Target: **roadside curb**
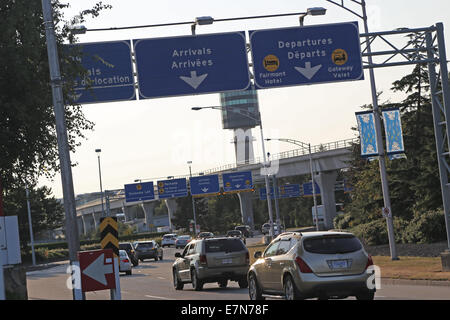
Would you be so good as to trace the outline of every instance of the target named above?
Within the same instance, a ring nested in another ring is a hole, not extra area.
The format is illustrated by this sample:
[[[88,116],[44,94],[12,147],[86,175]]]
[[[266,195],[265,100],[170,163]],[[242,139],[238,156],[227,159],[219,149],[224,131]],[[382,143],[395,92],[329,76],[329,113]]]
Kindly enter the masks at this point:
[[[48,269],[62,265],[67,264],[69,264],[69,260],[63,260],[65,261],[60,261],[44,264],[42,264],[34,266],[25,266],[25,270],[26,272],[30,272]]]
[[[381,280],[381,284],[384,285],[406,285],[427,286],[446,286],[450,287],[450,281],[444,280],[422,280],[402,279],[382,278]]]

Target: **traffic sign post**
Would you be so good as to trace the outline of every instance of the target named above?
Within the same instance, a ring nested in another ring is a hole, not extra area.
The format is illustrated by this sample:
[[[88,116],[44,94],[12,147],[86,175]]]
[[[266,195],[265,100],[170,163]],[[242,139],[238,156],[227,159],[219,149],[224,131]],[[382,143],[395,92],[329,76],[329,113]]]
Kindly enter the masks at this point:
[[[140,99],[194,94],[241,90],[246,90],[250,85],[250,77],[246,47],[245,32],[238,32],[176,37],[133,40],[136,60]]]
[[[124,185],[126,202],[130,202],[141,201],[151,200],[155,199],[153,182],[147,182],[145,183],[126,184],[125,187]]]
[[[190,191],[192,196],[196,197],[205,196],[216,195],[220,193],[219,179],[219,175],[209,175],[207,176],[203,176],[191,177],[189,182],[190,184]]]
[[[223,189],[224,193],[231,193],[247,191],[253,191],[252,172],[250,171],[241,172],[225,173],[222,175],[223,183]]]
[[[71,97],[74,103],[78,103],[82,104],[129,100],[136,100],[136,95],[131,52],[131,45],[130,41],[112,41],[108,42],[87,43],[72,45],[68,45],[67,49],[73,51],[73,53],[87,71],[86,77],[76,79],[74,86],[75,94]]]
[[[179,179],[165,180],[157,181],[157,183],[159,198],[162,199],[180,197],[186,197],[188,194],[187,186],[187,182],[185,178],[181,178]]]
[[[255,82],[256,87],[260,89],[288,86],[354,80],[360,80],[364,79],[358,26],[357,22],[344,23],[288,28],[249,31],[254,68]]]

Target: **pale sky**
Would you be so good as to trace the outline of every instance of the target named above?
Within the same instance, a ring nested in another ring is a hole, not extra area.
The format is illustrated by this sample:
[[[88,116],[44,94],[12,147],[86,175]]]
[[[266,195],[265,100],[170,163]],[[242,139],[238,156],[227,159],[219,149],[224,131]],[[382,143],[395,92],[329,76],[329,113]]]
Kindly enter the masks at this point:
[[[219,93],[210,94],[84,105],[83,110],[87,118],[95,123],[94,131],[86,133],[87,138],[70,158],[79,165],[72,169],[75,194],[100,191],[96,149],[101,148],[101,164],[103,189],[119,189],[137,179],[148,179],[189,174],[187,161],[191,160],[193,173],[235,162],[234,148],[231,143],[232,131],[222,129],[220,112],[216,110],[191,111],[191,106],[211,106],[220,104]],[[357,137],[351,128],[357,125],[355,115],[361,105],[371,103],[369,73],[365,70],[365,80],[359,81],[258,90],[259,103],[265,138],[290,138],[314,145]],[[218,19],[237,17],[303,12],[309,7],[324,7],[328,10],[325,16],[306,16],[305,25],[358,21],[361,34],[364,28],[357,17],[324,0],[290,0],[270,1],[266,0],[226,1],[196,0],[186,1],[102,0],[114,7],[110,10],[105,10],[97,19],[89,19],[84,25],[89,29],[118,27],[193,21],[196,17],[209,16]],[[405,27],[411,28],[428,27],[440,21],[444,24],[448,58],[450,42],[450,13],[450,0],[367,0],[370,32],[385,31]],[[189,25],[167,27],[135,29],[119,31],[89,32],[79,37],[80,42],[91,42],[188,35],[192,33]],[[299,26],[298,16],[245,20],[233,22],[218,22],[211,25],[197,26],[197,34],[242,31]],[[399,101],[403,97],[389,92],[392,82],[409,73],[413,67],[380,68],[375,70],[377,90],[384,92],[380,101]],[[91,6],[97,1],[92,0],[71,1],[71,9],[66,11],[67,18]],[[278,142],[268,142],[265,149],[272,154],[294,149],[294,145]],[[40,184],[50,186],[57,197],[62,197],[61,177],[58,173],[53,182],[42,178]],[[260,132],[258,127],[253,129],[255,156],[261,156]],[[355,11],[360,9],[346,0]],[[375,42],[372,50],[378,49]]]

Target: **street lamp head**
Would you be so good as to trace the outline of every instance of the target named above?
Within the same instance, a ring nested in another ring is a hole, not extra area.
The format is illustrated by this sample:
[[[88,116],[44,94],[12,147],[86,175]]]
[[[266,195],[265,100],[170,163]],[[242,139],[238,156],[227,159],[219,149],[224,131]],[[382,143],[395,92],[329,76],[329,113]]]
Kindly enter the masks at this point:
[[[101,149],[95,149],[96,154],[97,153],[100,153],[101,151]]]
[[[83,25],[75,25],[70,27],[69,26],[69,31],[74,35],[81,34],[85,34],[87,30],[87,28]]]
[[[307,9],[307,14],[312,16],[325,15],[327,9],[322,7],[312,7]]]
[[[141,179],[135,179],[134,182],[141,182]]]
[[[192,161],[187,161],[187,164],[192,164]]]
[[[196,17],[195,23],[198,25],[206,25],[213,24],[214,20],[211,16],[204,16],[200,17]]]
[[[202,109],[202,107],[192,107],[191,110],[193,110],[197,111]]]

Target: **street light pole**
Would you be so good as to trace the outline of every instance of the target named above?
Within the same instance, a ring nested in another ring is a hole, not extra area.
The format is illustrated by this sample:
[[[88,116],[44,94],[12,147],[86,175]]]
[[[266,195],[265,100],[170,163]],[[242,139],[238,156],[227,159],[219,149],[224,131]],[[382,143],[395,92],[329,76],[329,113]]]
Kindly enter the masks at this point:
[[[193,209],[194,227],[194,234],[197,235],[197,230],[196,213],[195,200],[193,195],[192,194],[192,187],[191,182],[192,174],[191,167],[192,161],[188,161],[187,163],[189,166],[190,181],[189,181],[191,193],[192,205]]]
[[[318,213],[317,206],[316,196],[315,183],[312,154],[311,147],[311,143],[307,144],[303,142],[297,140],[291,139],[284,139],[280,138],[276,139],[267,138],[266,141],[275,140],[294,144],[300,146],[304,148],[304,147],[308,146],[309,154],[310,171],[311,175],[312,189],[313,193],[314,211],[316,223],[316,230],[319,231]]]
[[[34,266],[36,265],[36,261],[34,244],[34,240],[32,224],[31,211],[30,201],[29,196],[29,191],[28,187],[25,188],[26,194],[27,207],[28,215],[29,228],[30,236],[30,240],[32,251],[32,265]]]
[[[100,185],[101,199],[102,213],[102,217],[105,217],[104,205],[103,196],[102,181],[101,172],[100,155],[101,149],[96,149],[95,152],[96,152],[98,156],[98,160],[99,176]]]
[[[56,131],[61,171],[61,175],[66,223],[66,237],[68,245],[69,253],[70,266],[75,277],[79,277],[79,263],[77,253],[80,247],[79,242],[78,228],[76,220],[76,208],[71,167],[70,154],[67,133],[67,129],[65,121],[64,100],[62,86],[62,78],[60,72],[59,62],[56,39],[54,29],[51,0],[42,0],[43,18],[47,43],[47,48],[50,76],[55,117]],[[82,292],[80,287],[73,286],[73,296],[74,300],[82,300]]]
[[[270,195],[270,184],[268,175],[269,175],[267,168],[267,162],[264,141],[263,130],[262,125],[262,121],[260,113],[258,111],[259,119],[253,117],[247,114],[240,112],[243,110],[239,110],[227,109],[233,111],[231,112],[236,112],[253,120],[259,122],[262,149],[263,157],[264,179],[265,177],[266,192],[268,207],[269,219],[270,229],[269,233],[270,237],[274,237],[273,216],[272,207]],[[225,108],[221,106],[210,106],[208,107],[192,107],[191,109],[196,111],[204,109],[209,109],[222,110]]]

